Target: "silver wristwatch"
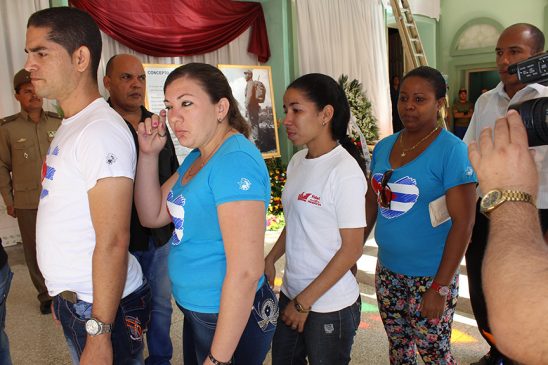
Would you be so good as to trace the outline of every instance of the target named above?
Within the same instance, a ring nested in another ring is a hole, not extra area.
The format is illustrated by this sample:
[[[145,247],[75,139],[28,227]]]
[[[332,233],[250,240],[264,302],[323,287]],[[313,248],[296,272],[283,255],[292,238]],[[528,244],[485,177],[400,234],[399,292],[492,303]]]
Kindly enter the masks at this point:
[[[94,336],[102,334],[111,333],[112,331],[112,324],[106,324],[94,318],[90,318],[90,319],[86,321],[85,326],[86,331],[89,335]]]

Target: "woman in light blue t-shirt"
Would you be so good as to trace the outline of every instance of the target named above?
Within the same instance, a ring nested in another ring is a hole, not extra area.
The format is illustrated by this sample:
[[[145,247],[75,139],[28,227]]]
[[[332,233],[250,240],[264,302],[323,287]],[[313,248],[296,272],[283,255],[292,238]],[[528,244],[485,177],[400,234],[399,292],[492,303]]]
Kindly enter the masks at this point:
[[[168,263],[169,274],[176,303],[184,314],[183,337],[184,364],[262,364],[269,349],[277,322],[278,310],[277,300],[264,277],[263,253],[266,210],[270,200],[270,185],[268,172],[260,152],[248,139],[249,125],[242,117],[225,76],[216,68],[208,64],[191,63],[178,68],[169,75],[164,86],[165,102],[171,128],[181,144],[194,149],[186,158],[176,173],[160,187],[157,177],[158,155],[165,143],[166,111],[162,111],[159,118],[149,119],[138,127],[140,156],[139,154],[135,187],[135,202],[141,222],[144,226],[157,227],[172,221],[175,227],[172,238]]]
[[[380,141],[375,147],[371,165],[371,185],[376,195],[367,196],[367,210],[368,220],[376,218],[375,238],[379,247],[376,281],[376,290],[379,308],[390,345],[389,355],[391,364],[415,363],[417,350],[426,364],[456,364],[450,349],[451,326],[458,295],[458,268],[469,241],[474,220],[476,177],[467,156],[467,149],[463,142],[438,125],[438,112],[444,103],[446,86],[442,75],[433,68],[422,66],[409,72],[401,82],[398,100],[398,111],[404,126],[403,130]]]

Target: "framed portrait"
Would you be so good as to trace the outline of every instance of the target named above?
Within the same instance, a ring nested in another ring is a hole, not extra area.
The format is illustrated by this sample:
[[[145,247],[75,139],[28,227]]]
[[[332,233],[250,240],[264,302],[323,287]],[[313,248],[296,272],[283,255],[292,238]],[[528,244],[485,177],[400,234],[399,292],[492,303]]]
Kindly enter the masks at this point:
[[[280,157],[280,152],[279,141],[274,102],[271,70],[271,66],[243,65],[233,65],[219,64],[218,67],[227,79],[231,87],[233,95],[238,103],[241,114],[248,122],[251,128],[250,139],[257,147],[261,152],[264,158]]]

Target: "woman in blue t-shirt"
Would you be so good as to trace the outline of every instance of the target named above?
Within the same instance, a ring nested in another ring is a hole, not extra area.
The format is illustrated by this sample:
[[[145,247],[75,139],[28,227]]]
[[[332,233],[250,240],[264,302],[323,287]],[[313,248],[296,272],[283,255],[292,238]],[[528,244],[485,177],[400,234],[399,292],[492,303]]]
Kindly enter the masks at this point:
[[[174,228],[168,261],[169,274],[176,303],[184,314],[183,337],[184,364],[262,364],[268,351],[277,322],[278,310],[277,300],[264,277],[263,251],[266,209],[270,200],[270,185],[268,172],[261,154],[248,139],[249,126],[241,115],[226,78],[217,68],[207,64],[191,63],[175,69],[167,78],[164,86],[165,102],[171,128],[182,145],[193,149],[175,174],[160,187],[157,177],[158,155],[165,143],[165,111],[161,111],[159,120],[155,117],[139,125],[139,155],[135,188],[135,202],[142,225],[159,228],[172,220]]]
[[[398,103],[398,111],[404,126],[403,130],[380,141],[375,148],[371,165],[372,173],[371,185],[376,194],[367,197],[368,222],[376,218],[375,236],[379,249],[376,276],[376,290],[379,308],[390,345],[389,355],[391,364],[415,363],[417,350],[426,364],[456,364],[450,349],[451,326],[458,295],[458,268],[470,238],[474,218],[476,177],[469,161],[465,144],[452,134],[438,126],[438,112],[444,103],[446,84],[441,74],[433,68],[422,66],[408,73],[401,82]],[[366,235],[371,231],[366,227]]]

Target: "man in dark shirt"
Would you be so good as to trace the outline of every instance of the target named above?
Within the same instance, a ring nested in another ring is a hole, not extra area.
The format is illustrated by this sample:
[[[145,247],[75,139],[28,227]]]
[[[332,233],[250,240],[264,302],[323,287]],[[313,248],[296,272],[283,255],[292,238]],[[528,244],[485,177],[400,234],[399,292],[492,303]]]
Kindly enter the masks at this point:
[[[129,250],[138,260],[152,290],[152,314],[147,335],[147,341],[149,356],[146,360],[146,364],[169,364],[173,351],[170,336],[170,330],[172,309],[171,300],[171,288],[167,268],[167,258],[169,251],[169,243],[173,230],[172,224],[156,229],[145,228],[141,225],[134,205],[133,204],[130,231],[130,243]],[[152,115],[143,105],[145,92],[146,80],[145,72],[141,63],[134,55],[121,54],[112,57],[107,64],[104,85],[110,94],[109,103],[127,122],[134,139],[138,152],[137,125]],[[167,130],[167,142],[159,157],[159,178],[161,185],[177,170],[178,164],[174,146]]]

